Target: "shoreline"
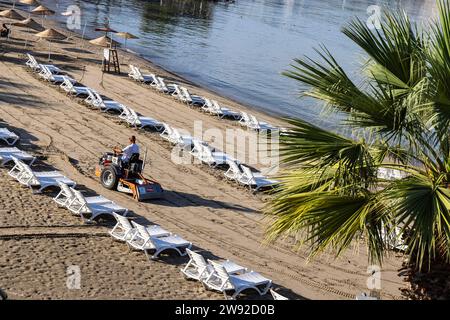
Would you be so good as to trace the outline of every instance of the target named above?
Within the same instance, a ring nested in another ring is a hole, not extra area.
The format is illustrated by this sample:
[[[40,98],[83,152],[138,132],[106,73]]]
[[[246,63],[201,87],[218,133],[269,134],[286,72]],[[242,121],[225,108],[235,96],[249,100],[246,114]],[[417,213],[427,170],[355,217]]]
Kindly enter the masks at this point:
[[[232,102],[233,105],[237,105],[258,114],[275,119],[275,120],[285,124],[282,118],[286,117],[275,112],[271,112],[266,109],[240,101],[236,98],[210,88],[206,85],[201,84],[193,80],[189,80],[182,75],[153,62],[150,58],[145,57],[145,55],[138,52],[130,51],[123,49],[121,44],[116,48],[120,54],[119,53],[119,62],[122,67],[124,56],[131,56],[135,59],[141,60],[145,70],[150,68],[150,69],[159,75],[164,76],[169,75],[198,90],[201,90],[215,96],[226,100]],[[63,22],[53,19],[51,16],[47,18],[46,23],[51,22],[51,27],[61,29],[66,33],[77,38],[85,43],[89,43],[92,39],[85,37],[81,39],[82,34],[76,31],[70,30],[66,27],[65,27]],[[98,31],[99,38],[103,34]],[[118,40],[113,37],[116,42]],[[121,58],[120,53],[122,56],[122,63]]]

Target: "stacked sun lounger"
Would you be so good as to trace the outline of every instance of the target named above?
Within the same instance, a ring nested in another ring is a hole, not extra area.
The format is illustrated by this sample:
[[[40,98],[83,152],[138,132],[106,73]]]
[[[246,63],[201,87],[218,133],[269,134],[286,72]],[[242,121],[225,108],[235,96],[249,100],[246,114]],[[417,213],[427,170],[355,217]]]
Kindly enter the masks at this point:
[[[241,111],[241,116],[239,122],[239,124],[249,129],[254,130],[258,132],[271,132],[280,131],[280,128],[271,125],[271,124],[264,122],[260,121],[253,115]]]
[[[189,241],[185,240],[179,236],[168,232],[158,225],[144,226],[133,221],[130,223],[127,218],[114,213],[117,222],[113,229],[110,231],[110,235],[117,240],[126,242],[129,247],[135,250],[143,251],[150,260],[155,259],[163,252],[169,250],[177,252],[181,256],[187,255],[187,250],[193,245]]]
[[[122,207],[110,200],[102,196],[95,196],[87,197],[83,195],[81,191],[77,190],[63,182],[61,182],[57,185],[60,187],[60,191],[53,200],[60,206],[64,207],[73,213],[88,221],[95,221],[99,216],[119,214],[125,215],[128,213],[128,209]]]
[[[237,182],[237,183],[247,187],[255,192],[259,191],[259,190],[268,188],[273,189],[281,183],[277,180],[271,179],[266,177],[257,171],[252,171],[247,165],[239,164],[234,161],[227,161],[229,168],[223,175],[228,179]]]
[[[171,144],[176,145],[183,148],[187,148],[188,150],[192,150],[194,140],[195,140],[192,136],[188,135],[182,135],[179,131],[178,129],[172,127],[165,123],[162,123],[163,127],[163,131],[160,134],[161,137],[166,140],[170,142]]]
[[[186,278],[196,280],[202,282],[206,288],[223,293],[226,299],[230,298],[227,293],[232,291],[231,299],[235,299],[241,292],[248,289],[252,289],[261,295],[265,295],[269,290],[272,284],[271,280],[252,270],[250,270],[229,260],[223,261],[213,261],[205,258],[200,254],[190,250],[186,249],[190,259],[186,266],[181,271]]]
[[[32,189],[37,189],[38,194],[49,187],[58,187],[60,183],[64,183],[68,185],[75,186],[76,184],[75,182],[66,177],[61,173],[57,171],[41,171],[37,172],[32,170],[29,165],[14,156],[10,156],[14,163],[14,165],[8,174],[15,179],[20,183]]]
[[[227,164],[229,162],[233,162],[237,161],[230,156],[222,152],[210,149],[211,147],[197,140],[193,140],[193,144],[194,146],[190,153],[195,158],[199,160],[204,163],[208,164],[209,166],[214,167]]]

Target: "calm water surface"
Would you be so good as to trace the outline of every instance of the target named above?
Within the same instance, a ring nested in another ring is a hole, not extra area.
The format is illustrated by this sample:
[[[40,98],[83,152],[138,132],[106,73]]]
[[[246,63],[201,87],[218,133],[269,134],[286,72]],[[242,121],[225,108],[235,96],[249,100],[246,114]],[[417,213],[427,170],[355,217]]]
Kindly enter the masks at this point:
[[[111,28],[120,31],[129,31],[140,39],[127,41],[127,47],[165,68],[181,75],[190,80],[236,100],[273,114],[295,116],[317,122],[320,109],[313,102],[297,98],[299,88],[296,82],[281,75],[282,71],[288,69],[292,59],[303,55],[316,56],[313,48],[324,43],[349,73],[356,73],[355,62],[362,61],[361,52],[340,32],[340,28],[355,16],[368,20],[367,7],[374,4],[397,8],[402,5],[416,21],[425,21],[435,12],[434,0],[385,1],[341,0],[237,0],[233,3],[192,0],[91,0],[85,1],[63,0],[44,0],[43,3],[60,12],[64,12],[69,4],[77,4],[82,10],[82,26],[86,23],[86,36],[93,38],[102,34],[91,31],[109,19]],[[55,16],[59,21],[64,21],[65,17]]]

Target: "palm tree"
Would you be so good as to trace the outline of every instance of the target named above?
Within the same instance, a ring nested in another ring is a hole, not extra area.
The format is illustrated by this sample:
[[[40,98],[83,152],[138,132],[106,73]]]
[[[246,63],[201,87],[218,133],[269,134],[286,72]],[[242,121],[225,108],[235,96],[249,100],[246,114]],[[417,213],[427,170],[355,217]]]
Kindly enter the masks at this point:
[[[397,230],[406,242],[410,259],[419,268],[438,258],[450,263],[450,6],[447,0],[439,0],[438,4],[439,18],[421,31],[404,13],[384,11],[380,30],[372,30],[363,22],[357,19],[345,26],[341,31],[367,54],[367,60],[361,65],[362,79],[352,80],[324,45],[317,50],[319,58],[315,60],[307,57],[295,60],[291,70],[284,74],[302,84],[302,95],[318,101],[340,121],[335,130],[325,129],[299,119],[286,119],[292,127],[280,137],[280,152],[284,169],[281,174],[282,184],[265,211],[271,218],[266,237],[270,242],[282,236],[295,235],[297,245],[308,244],[313,256],[325,250],[332,250],[337,255],[350,246],[354,239],[360,237],[366,240],[370,262],[381,264],[389,245],[388,236]],[[381,173],[388,171],[399,173],[397,179],[388,179]]]

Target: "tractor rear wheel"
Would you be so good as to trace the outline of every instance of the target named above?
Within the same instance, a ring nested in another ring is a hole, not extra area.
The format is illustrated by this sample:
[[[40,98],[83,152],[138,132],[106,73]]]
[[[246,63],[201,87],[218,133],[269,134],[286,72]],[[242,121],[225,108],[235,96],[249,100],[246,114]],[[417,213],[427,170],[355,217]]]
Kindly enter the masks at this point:
[[[116,190],[118,183],[119,178],[116,169],[112,166],[108,166],[103,169],[100,176],[101,184],[106,188],[112,190]]]

